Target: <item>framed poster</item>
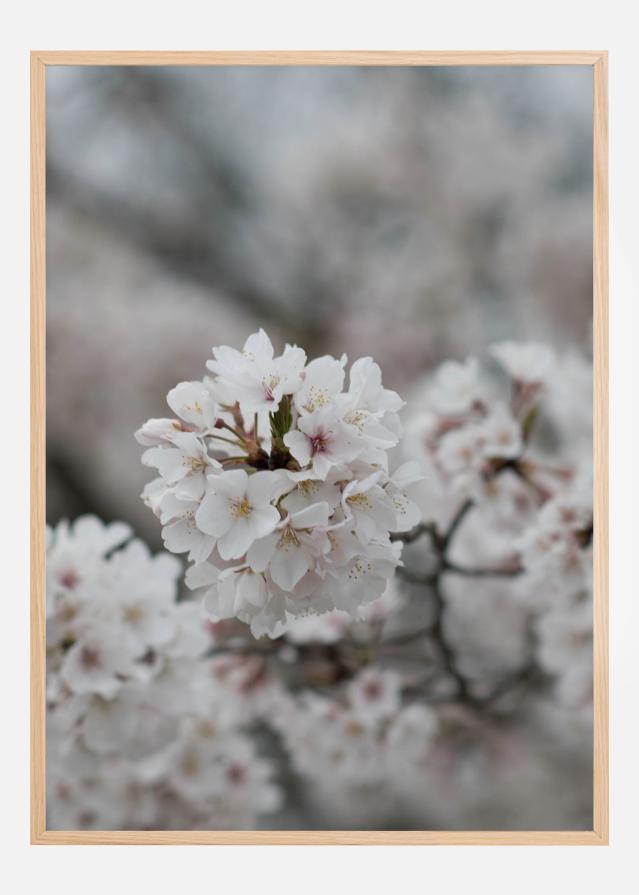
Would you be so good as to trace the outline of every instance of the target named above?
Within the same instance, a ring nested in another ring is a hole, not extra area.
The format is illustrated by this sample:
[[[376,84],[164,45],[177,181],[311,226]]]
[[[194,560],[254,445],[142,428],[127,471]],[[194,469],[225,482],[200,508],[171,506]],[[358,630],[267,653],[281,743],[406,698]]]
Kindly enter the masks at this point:
[[[32,837],[33,843],[606,844],[608,835],[607,644],[607,60],[605,52],[537,53],[169,53],[37,52],[32,54]]]

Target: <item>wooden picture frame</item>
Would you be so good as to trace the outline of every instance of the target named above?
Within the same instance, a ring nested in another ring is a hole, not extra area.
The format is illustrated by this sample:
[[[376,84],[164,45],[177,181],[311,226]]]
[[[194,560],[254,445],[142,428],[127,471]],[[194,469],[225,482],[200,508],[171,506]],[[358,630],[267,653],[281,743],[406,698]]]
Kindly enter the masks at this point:
[[[31,843],[36,844],[196,844],[507,845],[604,845],[608,843],[608,468],[608,125],[607,52],[437,52],[125,52],[35,51],[31,53],[31,623]],[[593,71],[593,207],[594,433],[595,484],[594,493],[594,679],[593,810],[592,829],[584,831],[158,831],[47,831],[45,817],[45,310],[45,74],[48,66],[225,66],[241,64],[251,66],[361,66],[590,66]]]

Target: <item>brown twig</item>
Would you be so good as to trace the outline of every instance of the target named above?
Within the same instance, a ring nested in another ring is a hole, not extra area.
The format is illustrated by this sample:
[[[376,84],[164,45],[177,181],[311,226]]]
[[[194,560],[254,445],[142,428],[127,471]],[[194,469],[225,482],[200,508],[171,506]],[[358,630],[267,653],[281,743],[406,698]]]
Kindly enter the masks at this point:
[[[511,567],[465,567],[445,559],[440,571],[453,573],[464,577],[487,578],[487,577],[508,578],[516,577],[524,572],[523,567],[519,565]]]

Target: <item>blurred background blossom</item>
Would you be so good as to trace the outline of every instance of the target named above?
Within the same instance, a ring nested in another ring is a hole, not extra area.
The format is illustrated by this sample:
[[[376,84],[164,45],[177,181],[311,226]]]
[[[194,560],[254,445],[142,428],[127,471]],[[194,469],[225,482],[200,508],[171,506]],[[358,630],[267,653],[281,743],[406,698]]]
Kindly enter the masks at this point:
[[[138,497],[148,477],[132,434],[146,418],[166,416],[165,394],[179,381],[201,378],[213,344],[237,346],[263,325],[280,351],[287,340],[302,345],[310,356],[372,355],[382,367],[385,385],[408,399],[406,456],[422,460],[426,377],[444,360],[486,355],[489,345],[504,340],[545,342],[557,358],[547,398],[549,424],[540,443],[546,453],[580,460],[587,477],[591,454],[592,180],[590,68],[526,68],[48,68],[47,79],[47,515],[50,524],[88,512],[127,522],[154,549],[160,549],[159,526]],[[591,713],[580,698],[591,662],[574,633],[580,622],[560,609],[539,621],[540,664],[557,676],[559,699],[535,699],[490,723],[445,707],[440,712],[441,735],[420,778],[408,780],[393,768],[390,795],[374,774],[350,787],[320,777],[316,792],[301,797],[295,775],[284,781],[289,797],[272,824],[290,828],[350,826],[565,829],[591,827]],[[520,665],[526,653],[530,593],[514,595],[512,581],[475,581],[451,580],[446,591],[449,633],[466,675],[489,686]],[[281,739],[302,737],[323,714],[322,703],[310,701],[282,721],[278,741],[266,737],[266,751],[277,756]],[[472,559],[479,531],[483,558],[488,547],[482,515],[459,536],[463,557]],[[297,643],[341,637],[339,619],[298,632]],[[415,619],[413,584],[401,584],[404,619]],[[405,548],[414,567],[428,561],[422,542]],[[434,490],[426,491],[426,508],[438,512]]]
[[[310,355],[371,354],[382,367],[388,387],[401,390],[440,359],[475,353],[499,338],[542,338],[561,348],[589,343],[591,311],[591,74],[588,68],[445,69],[435,68],[60,68],[47,73],[48,395],[49,473],[49,521],[85,510],[132,521],[140,534],[158,545],[157,532],[137,498],[145,479],[132,433],[148,416],[164,416],[164,395],[178,380],[197,378],[213,344],[238,345],[262,324],[276,340],[298,341]]]

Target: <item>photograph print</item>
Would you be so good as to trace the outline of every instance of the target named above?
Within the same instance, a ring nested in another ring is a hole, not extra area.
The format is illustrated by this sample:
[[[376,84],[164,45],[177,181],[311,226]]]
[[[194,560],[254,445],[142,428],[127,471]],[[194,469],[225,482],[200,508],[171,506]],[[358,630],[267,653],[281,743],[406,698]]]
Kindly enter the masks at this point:
[[[593,69],[586,65],[265,65],[56,65],[46,70],[46,822],[51,831],[585,831],[593,829]]]

